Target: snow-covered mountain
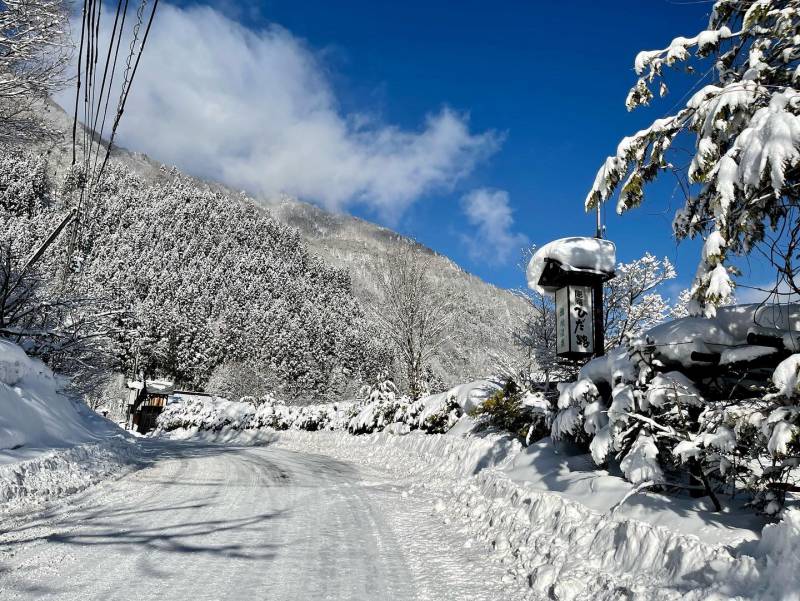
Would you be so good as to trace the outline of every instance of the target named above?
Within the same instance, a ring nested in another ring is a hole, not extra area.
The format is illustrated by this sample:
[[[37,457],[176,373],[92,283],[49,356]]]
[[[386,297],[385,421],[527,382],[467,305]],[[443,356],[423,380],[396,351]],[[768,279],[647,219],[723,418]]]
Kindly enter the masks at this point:
[[[507,354],[511,349],[509,326],[526,308],[526,304],[510,291],[499,289],[466,272],[449,259],[420,244],[415,244],[416,251],[421,255],[433,255],[436,283],[451,290],[462,302],[463,317],[458,320],[458,329],[445,344],[440,357],[440,367],[443,377],[451,384],[486,375],[495,367],[495,356]],[[351,275],[355,293],[366,305],[372,305],[379,301],[379,291],[376,282],[387,257],[396,252],[401,246],[410,243],[409,239],[387,228],[348,215],[334,214],[290,197],[263,201],[264,205],[280,220],[298,229],[313,250],[333,265],[347,269]]]
[[[490,374],[496,364],[496,357],[506,355],[513,350],[508,328],[515,318],[526,310],[526,303],[509,291],[495,287],[466,272],[449,259],[387,228],[345,214],[334,214],[298,199],[282,197],[254,200],[279,220],[296,228],[307,242],[312,250],[331,265],[346,268],[351,276],[355,294],[368,308],[380,300],[376,279],[381,272],[385,259],[404,245],[411,243],[420,255],[434,255],[435,277],[458,297],[464,314],[457,320],[456,330],[442,349],[436,370],[449,385]],[[36,144],[48,153],[48,162],[55,175],[70,164],[72,151],[71,140],[72,118],[52,101],[43,108],[43,116],[57,133],[50,140]],[[112,159],[125,165],[147,180],[155,180],[172,177],[171,171],[162,169],[163,165],[144,154],[116,147],[112,152]],[[240,197],[242,193],[216,182],[197,180],[222,193]]]

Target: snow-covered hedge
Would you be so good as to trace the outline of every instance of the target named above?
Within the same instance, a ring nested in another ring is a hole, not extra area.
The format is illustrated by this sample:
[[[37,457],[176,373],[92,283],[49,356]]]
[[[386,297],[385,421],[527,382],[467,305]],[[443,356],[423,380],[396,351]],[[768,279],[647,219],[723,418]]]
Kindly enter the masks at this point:
[[[354,435],[378,432],[388,428],[399,435],[416,429],[432,433],[441,433],[450,429],[467,410],[473,408],[497,388],[497,384],[482,380],[456,387],[444,393],[429,396],[413,402],[407,397],[401,396],[390,382],[367,388],[363,401],[318,404],[303,406],[291,406],[268,396],[253,402],[242,401],[236,402],[218,398],[196,398],[173,403],[167,406],[158,419],[158,431],[165,432],[181,429],[208,431],[261,429],[318,431],[323,430],[348,431]]]
[[[385,382],[367,390],[366,400],[358,407],[358,411],[348,424],[348,430],[354,434],[361,434],[377,432],[389,427],[396,433],[404,433],[417,429],[432,433],[443,433],[450,429],[464,413],[464,407],[473,388],[456,387],[446,392],[428,396],[413,402],[407,397],[399,395],[391,382]]]
[[[239,430],[270,428],[277,430],[340,430],[345,429],[352,411],[353,403],[336,403],[301,406],[289,406],[271,397],[264,397],[258,405],[249,402],[231,401],[219,398],[208,399],[196,398],[169,404],[158,418],[158,431],[168,431],[186,429],[210,431],[219,431],[224,429]]]

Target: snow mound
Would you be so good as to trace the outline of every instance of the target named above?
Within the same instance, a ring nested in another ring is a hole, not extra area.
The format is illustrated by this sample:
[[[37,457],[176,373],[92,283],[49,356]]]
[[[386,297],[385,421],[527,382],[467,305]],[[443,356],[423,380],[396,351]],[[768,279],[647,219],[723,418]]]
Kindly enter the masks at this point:
[[[771,524],[764,527],[758,546],[758,554],[763,557],[767,566],[764,576],[764,598],[785,599],[796,599],[800,597],[800,572],[797,568],[800,564],[800,510],[787,510],[784,514],[782,521],[776,524]]]
[[[501,388],[500,384],[493,380],[479,380],[459,385],[449,390],[446,394],[454,399],[464,413],[468,413],[476,409],[495,392]]]
[[[722,352],[723,350],[736,344],[736,340],[715,318],[695,317],[686,317],[658,325],[632,341],[632,346],[655,346],[658,357],[664,362],[670,364],[676,364],[686,367],[697,365],[708,364],[708,360],[693,358],[692,353],[701,353],[705,355]]]
[[[24,503],[39,502],[79,491],[135,463],[139,446],[118,427],[60,392],[65,383],[39,360],[28,357],[20,347],[5,340],[0,340],[0,504],[4,509]]]
[[[773,374],[773,383],[778,390],[777,395],[792,398],[798,391],[798,378],[800,375],[800,354],[793,354],[784,360],[778,365]]]
[[[123,436],[94,443],[79,444],[69,448],[55,449],[33,454],[26,460],[22,454],[22,460],[0,464],[0,510],[4,511],[23,506],[27,509],[31,504],[39,504],[68,495],[77,493],[106,479],[136,468],[141,461],[141,450],[133,439]]]
[[[674,320],[658,325],[631,341],[633,346],[653,346],[660,360],[665,363],[687,367],[693,367],[711,362],[709,355],[720,354],[719,363],[723,365],[751,361],[777,353],[777,348],[748,343],[748,336],[752,334],[780,341],[791,351],[796,343],[800,343],[800,304],[776,305],[746,304],[718,308],[714,317],[691,316]],[[692,357],[692,353],[699,353],[700,357]]]
[[[5,340],[0,340],[0,464],[13,459],[3,460],[2,452],[17,449],[63,448],[82,443],[94,442],[118,429],[109,422],[90,412],[81,404],[70,399],[59,392],[65,383],[39,360],[28,357],[20,347]]]
[[[614,274],[616,259],[616,249],[614,243],[603,239],[587,237],[570,237],[553,241],[544,245],[537,250],[529,262],[527,269],[527,278],[529,287],[542,294],[551,293],[539,285],[540,278],[548,261],[556,261],[566,270],[588,271],[603,274]]]

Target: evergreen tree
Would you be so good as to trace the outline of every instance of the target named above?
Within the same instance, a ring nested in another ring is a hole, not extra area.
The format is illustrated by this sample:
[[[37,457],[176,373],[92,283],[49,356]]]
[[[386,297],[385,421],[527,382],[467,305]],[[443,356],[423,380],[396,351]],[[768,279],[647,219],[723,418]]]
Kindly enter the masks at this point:
[[[639,78],[626,99],[629,110],[651,103],[656,87],[661,97],[667,93],[665,68],[684,64],[689,72],[710,72],[715,80],[692,93],[680,109],[621,141],[614,156],[609,157],[599,172],[585,202],[587,210],[609,199],[618,190],[617,212],[622,213],[642,203],[646,184],[665,171],[676,173],[686,194],[685,206],[676,214],[673,226],[677,239],[700,236],[705,240],[691,292],[695,303],[691,310],[713,315],[716,307],[730,298],[733,292],[731,257],[748,254],[758,247],[775,266],[780,283],[798,293],[796,249],[800,240],[798,205],[800,198],[800,96],[796,88],[800,71],[800,2],[796,0],[761,0],[750,2],[719,0],[713,6],[707,29],[691,37],[677,37],[664,49],[640,52],[634,64]],[[680,138],[694,139],[691,161],[684,166],[677,150]]]

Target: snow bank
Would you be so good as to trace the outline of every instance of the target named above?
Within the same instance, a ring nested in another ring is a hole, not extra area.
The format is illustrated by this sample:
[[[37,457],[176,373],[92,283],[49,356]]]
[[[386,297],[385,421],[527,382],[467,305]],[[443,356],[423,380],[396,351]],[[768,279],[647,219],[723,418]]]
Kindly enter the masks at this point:
[[[93,435],[79,414],[75,404],[68,398],[58,393],[59,386],[63,385],[44,364],[27,356],[20,347],[4,340],[0,340],[0,451],[26,447],[61,447],[93,440]]]
[[[790,512],[780,524],[766,528],[760,544],[746,542],[756,534],[740,526],[744,516],[711,515],[685,506],[669,508],[673,500],[654,494],[618,509],[614,508],[632,487],[620,478],[591,469],[591,459],[558,455],[546,444],[535,445],[524,452],[517,440],[501,436],[410,435],[396,437],[387,432],[357,437],[337,432],[316,433],[278,432],[276,444],[285,448],[330,455],[340,459],[371,466],[408,481],[411,491],[418,486],[439,497],[431,510],[441,515],[446,523],[455,522],[494,549],[496,558],[505,564],[510,574],[546,598],[563,599],[721,600],[725,599],[782,600],[796,599],[800,519]],[[752,556],[736,550],[749,548]]]
[[[134,440],[126,437],[118,437],[99,442],[79,444],[69,448],[46,450],[27,456],[15,457],[16,461],[8,461],[9,456],[1,457],[7,461],[0,466],[0,511],[12,510],[17,507],[43,503],[67,495],[79,492],[106,479],[133,469],[140,464],[141,450]]]
[[[542,294],[546,294],[550,292],[540,286],[539,282],[547,261],[556,261],[566,270],[580,270],[606,274],[613,274],[615,269],[616,251],[614,243],[608,240],[586,237],[570,237],[553,241],[544,245],[537,250],[529,262],[527,269],[527,278],[529,287]]]
[[[3,452],[15,449],[29,450],[34,449],[64,448],[83,443],[96,442],[103,438],[120,432],[116,426],[90,411],[81,403],[72,400],[59,392],[66,384],[40,361],[27,356],[20,347],[5,340],[0,340],[0,464],[13,459],[8,457],[4,462]]]
[[[28,357],[20,347],[0,339],[0,504],[5,508],[23,503],[38,502],[79,491],[133,464],[138,452],[137,444],[117,426],[59,392],[65,383],[40,361]]]

